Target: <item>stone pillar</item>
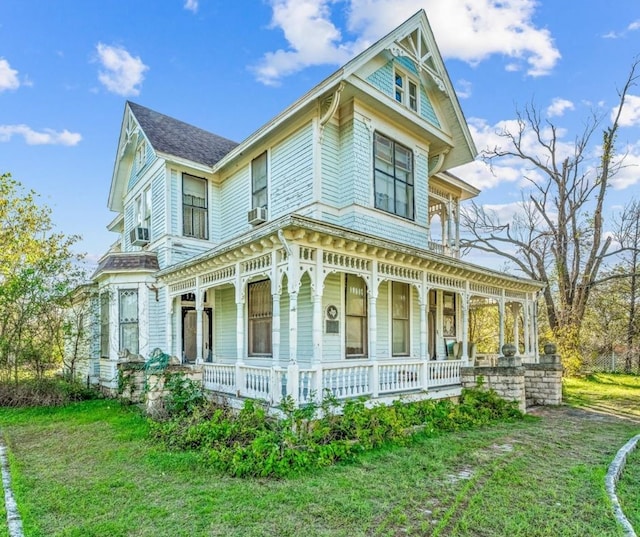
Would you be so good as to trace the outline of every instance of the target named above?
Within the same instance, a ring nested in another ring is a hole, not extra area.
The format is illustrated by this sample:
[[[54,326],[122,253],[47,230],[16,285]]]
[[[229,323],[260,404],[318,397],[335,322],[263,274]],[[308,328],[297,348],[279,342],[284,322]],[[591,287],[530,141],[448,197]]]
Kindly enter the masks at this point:
[[[550,342],[544,345],[544,353],[540,358],[539,363],[533,364],[526,364],[525,380],[526,398],[527,406],[540,405],[558,405],[562,403],[562,374],[563,370],[560,358],[556,353],[556,346]]]

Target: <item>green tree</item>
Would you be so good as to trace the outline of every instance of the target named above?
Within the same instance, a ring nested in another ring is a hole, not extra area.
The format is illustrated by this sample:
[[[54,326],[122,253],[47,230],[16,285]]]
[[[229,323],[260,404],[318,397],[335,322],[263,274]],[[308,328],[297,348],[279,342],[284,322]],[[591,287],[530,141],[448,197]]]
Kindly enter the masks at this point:
[[[78,236],[68,236],[54,231],[49,207],[38,205],[36,192],[26,190],[8,174],[2,174],[0,178],[0,376],[18,381],[21,369],[31,370],[40,376],[51,364],[59,363],[62,355],[54,351],[56,338],[61,336],[58,332],[51,333],[50,329],[56,325],[50,317],[57,313],[61,316],[72,291],[82,279],[84,275],[80,262],[82,257],[72,251],[72,245],[78,241]]]

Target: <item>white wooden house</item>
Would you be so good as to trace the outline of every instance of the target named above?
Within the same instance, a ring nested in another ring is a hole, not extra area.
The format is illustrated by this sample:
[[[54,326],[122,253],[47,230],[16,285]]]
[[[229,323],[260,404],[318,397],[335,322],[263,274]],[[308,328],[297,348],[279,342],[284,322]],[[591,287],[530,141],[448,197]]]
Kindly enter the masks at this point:
[[[93,274],[97,295],[91,371],[98,371],[102,384],[115,385],[115,366],[126,351],[146,357],[157,347],[202,371],[206,388],[235,396],[277,400],[287,393],[302,403],[327,388],[338,397],[368,395],[377,398],[409,393],[431,396],[454,394],[460,385],[459,367],[473,358],[467,330],[471,299],[493,300],[500,311],[500,345],[504,340],[506,307],[516,310],[524,328],[515,335],[525,357],[537,355],[536,300],[540,284],[461,261],[459,254],[459,206],[480,192],[450,172],[473,159],[477,152],[424,12],[420,11],[384,38],[356,57],[239,144],[127,101],[125,107],[108,204],[117,215],[108,226],[118,237]]]

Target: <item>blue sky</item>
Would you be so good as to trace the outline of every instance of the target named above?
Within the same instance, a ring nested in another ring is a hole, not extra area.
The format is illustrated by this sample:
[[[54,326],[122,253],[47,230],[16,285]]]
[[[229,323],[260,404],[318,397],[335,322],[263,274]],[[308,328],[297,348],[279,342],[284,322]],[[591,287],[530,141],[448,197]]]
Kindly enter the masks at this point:
[[[219,0],[2,0],[0,10],[0,172],[10,172],[28,188],[36,190],[53,210],[53,220],[62,232],[84,237],[77,247],[95,261],[117,237],[104,228],[115,216],[106,207],[122,113],[127,99],[239,142],[353,56],[418,10],[424,7],[479,149],[495,141],[495,131],[515,118],[515,109],[533,101],[543,114],[562,128],[563,140],[572,141],[592,112],[609,118],[632,61],[640,52],[640,2],[633,0],[256,0],[223,1]],[[633,87],[617,143],[627,153],[626,166],[614,182],[607,214],[640,193],[640,87]],[[483,190],[477,201],[508,214],[520,197],[522,170],[518,162],[506,161],[492,173],[480,162],[455,172]]]

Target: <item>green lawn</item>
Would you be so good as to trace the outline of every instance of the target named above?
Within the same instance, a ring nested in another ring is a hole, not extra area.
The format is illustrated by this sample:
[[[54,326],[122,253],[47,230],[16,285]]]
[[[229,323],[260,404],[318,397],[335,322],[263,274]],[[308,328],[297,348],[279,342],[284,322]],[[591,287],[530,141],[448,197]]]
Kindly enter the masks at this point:
[[[357,464],[341,465],[288,480],[237,479],[218,474],[201,465],[197,455],[165,452],[146,441],[147,423],[133,410],[105,400],[75,404],[61,409],[1,410],[0,427],[10,449],[14,487],[27,537],[156,536],[395,536],[400,535],[481,536],[609,536],[624,535],[614,521],[604,488],[604,475],[618,448],[640,431],[640,420],[621,419],[611,414],[618,408],[632,418],[640,395],[640,383],[636,377],[600,376],[594,380],[568,381],[566,387],[570,401],[587,407],[591,401],[601,407],[600,388],[607,390],[608,413],[595,413],[573,407],[544,409],[524,421],[421,440],[408,447],[389,448],[365,455]],[[635,453],[622,479],[621,500],[640,505],[638,478],[639,459]],[[0,525],[0,537],[7,537],[6,528]]]

